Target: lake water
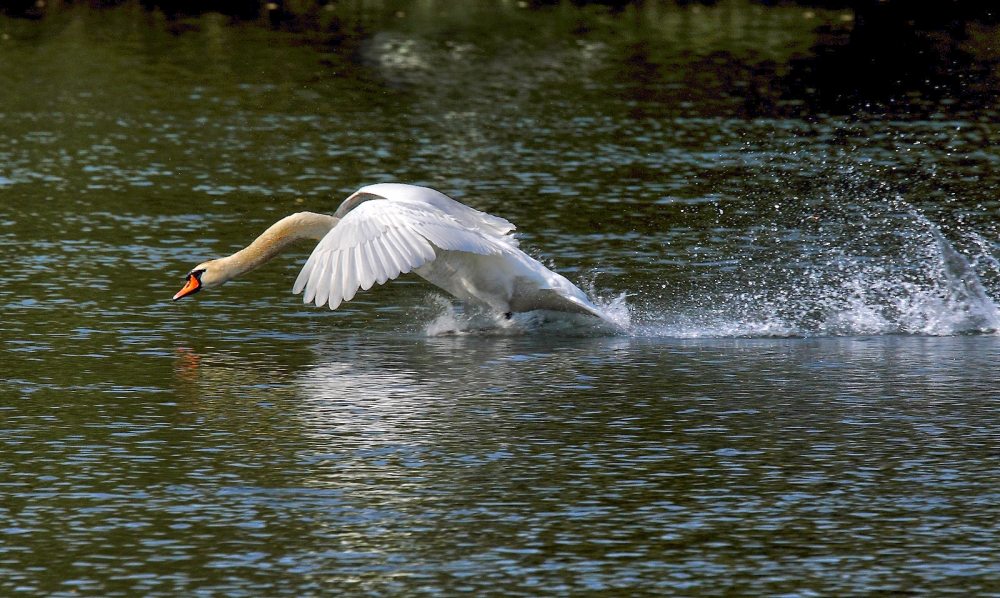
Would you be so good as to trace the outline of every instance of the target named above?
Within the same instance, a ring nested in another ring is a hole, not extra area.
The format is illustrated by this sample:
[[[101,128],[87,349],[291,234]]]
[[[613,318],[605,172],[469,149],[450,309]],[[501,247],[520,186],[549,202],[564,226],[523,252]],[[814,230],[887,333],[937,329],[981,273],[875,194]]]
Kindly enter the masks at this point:
[[[60,10],[38,21],[0,17],[0,594],[13,596],[626,595],[1000,595],[1000,389],[996,375],[1000,349],[1000,229],[996,224],[1000,127],[995,112],[920,105],[920,115],[829,115],[794,97],[770,96],[760,71],[779,75],[823,36],[850,30],[851,14],[724,2],[714,7],[649,4],[618,13],[566,6],[523,11],[516,3],[341,3],[320,14],[325,34],[231,22],[219,15],[173,20],[129,6],[104,11]],[[468,311],[412,275],[363,293],[334,312],[305,306],[289,289],[311,247],[298,247],[240,281],[174,304],[170,299],[193,264],[241,248],[272,222],[297,210],[331,212],[357,187],[386,180],[428,185],[518,225],[522,247],[584,288],[628,326],[605,336],[528,314],[497,321]]]

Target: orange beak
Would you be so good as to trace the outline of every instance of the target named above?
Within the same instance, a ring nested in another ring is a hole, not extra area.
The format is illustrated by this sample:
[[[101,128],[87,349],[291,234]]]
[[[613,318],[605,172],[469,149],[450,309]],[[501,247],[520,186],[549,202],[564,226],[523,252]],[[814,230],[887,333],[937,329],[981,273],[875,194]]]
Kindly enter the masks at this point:
[[[185,286],[173,296],[173,300],[175,301],[181,298],[195,293],[201,290],[201,284],[196,275],[189,275]]]

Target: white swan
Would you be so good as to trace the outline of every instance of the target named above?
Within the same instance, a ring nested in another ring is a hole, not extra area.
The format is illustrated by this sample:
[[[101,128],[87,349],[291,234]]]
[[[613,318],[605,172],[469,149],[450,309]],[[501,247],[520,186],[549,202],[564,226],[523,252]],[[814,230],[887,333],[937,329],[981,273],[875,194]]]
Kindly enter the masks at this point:
[[[411,271],[461,299],[505,313],[547,310],[587,314],[614,324],[611,318],[595,305],[571,282],[519,250],[516,238],[509,234],[516,227],[506,220],[472,209],[432,189],[412,185],[386,183],[365,186],[346,199],[332,217],[303,211],[276,222],[247,247],[231,256],[201,263],[187,274],[185,287],[173,296],[174,301],[198,291],[215,288],[261,266],[293,243],[307,238],[320,240],[292,286],[294,294],[304,291],[304,302],[337,309],[343,301],[351,301],[359,288],[365,290]]]

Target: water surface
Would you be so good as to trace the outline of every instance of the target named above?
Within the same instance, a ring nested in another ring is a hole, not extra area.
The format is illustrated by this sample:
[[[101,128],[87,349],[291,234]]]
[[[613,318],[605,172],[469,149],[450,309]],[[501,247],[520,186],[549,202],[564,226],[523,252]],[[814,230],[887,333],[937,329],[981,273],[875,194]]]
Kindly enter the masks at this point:
[[[463,4],[337,5],[338,38],[313,39],[215,15],[175,21],[130,6],[102,12],[63,10],[38,21],[0,19],[0,307],[0,593],[14,595],[443,595],[996,594],[1000,585],[996,439],[998,328],[997,127],[990,113],[933,113],[927,118],[749,113],[746,96],[712,95],[713,82],[745,76],[727,67],[788,64],[809,55],[818,27],[849,28],[841,13],[733,3],[697,9],[652,3],[620,13],[566,6],[520,12],[512,2],[473,10]],[[488,326],[421,280],[408,276],[360,295],[334,312],[305,306],[288,290],[310,247],[299,247],[244,279],[177,304],[170,301],[192,264],[239,249],[273,221],[296,210],[330,211],[359,186],[384,180],[424,184],[518,224],[522,246],[631,322],[622,334],[595,337],[529,316]]]

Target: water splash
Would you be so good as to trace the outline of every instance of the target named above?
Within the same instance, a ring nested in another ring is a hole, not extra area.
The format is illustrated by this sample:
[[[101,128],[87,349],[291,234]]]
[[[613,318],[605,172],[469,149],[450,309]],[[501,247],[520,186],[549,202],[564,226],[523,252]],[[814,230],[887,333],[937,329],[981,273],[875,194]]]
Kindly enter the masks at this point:
[[[933,234],[939,245],[941,253],[945,287],[947,291],[941,312],[950,316],[951,321],[946,323],[945,329],[951,333],[962,332],[996,333],[1000,326],[1000,312],[985,288],[972,263],[956,250],[943,235],[938,227],[931,225]],[[986,254],[991,260],[996,261],[991,254]],[[934,328],[929,333],[937,332]]]
[[[500,336],[518,336],[542,333],[570,336],[607,336],[626,332],[630,325],[630,314],[624,293],[610,300],[595,296],[595,304],[609,316],[612,322],[605,322],[589,315],[541,310],[513,314],[510,318],[496,312],[464,304],[456,304],[441,295],[431,295],[428,300],[439,310],[438,315],[427,325],[425,331],[428,336],[469,335]]]
[[[968,255],[958,251],[935,223],[898,197],[882,202],[870,202],[868,209],[885,209],[878,219],[873,212],[865,212],[860,230],[853,219],[842,218],[813,242],[800,244],[784,256],[771,255],[772,261],[747,269],[740,284],[744,290],[723,290],[701,296],[672,314],[655,307],[647,308],[633,333],[637,335],[687,338],[710,337],[798,337],[903,334],[942,336],[968,334],[995,334],[1000,328],[1000,312],[978,273],[980,263],[1000,272],[1000,264],[991,252],[990,244],[974,231],[960,231]],[[882,227],[868,228],[872,222],[880,222]]]

